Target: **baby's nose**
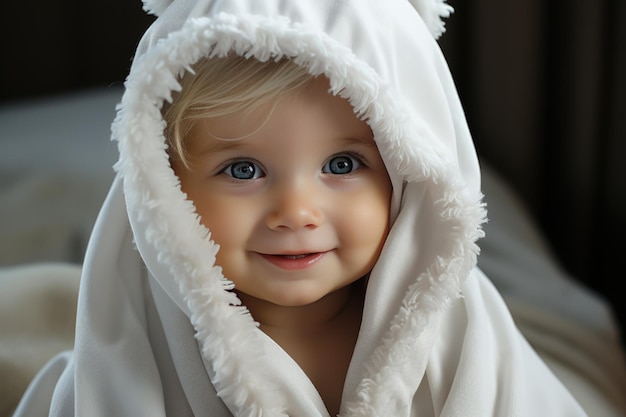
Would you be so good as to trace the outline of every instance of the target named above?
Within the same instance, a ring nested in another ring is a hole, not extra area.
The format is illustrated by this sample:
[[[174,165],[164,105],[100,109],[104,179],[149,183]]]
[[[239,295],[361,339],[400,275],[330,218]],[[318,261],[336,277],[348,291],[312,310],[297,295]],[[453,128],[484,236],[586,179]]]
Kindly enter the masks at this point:
[[[266,220],[267,225],[270,229],[279,230],[283,229],[296,230],[307,228],[313,229],[319,226],[323,219],[320,197],[311,187],[305,187],[301,185],[286,187],[276,192],[276,198],[271,210],[268,214]]]

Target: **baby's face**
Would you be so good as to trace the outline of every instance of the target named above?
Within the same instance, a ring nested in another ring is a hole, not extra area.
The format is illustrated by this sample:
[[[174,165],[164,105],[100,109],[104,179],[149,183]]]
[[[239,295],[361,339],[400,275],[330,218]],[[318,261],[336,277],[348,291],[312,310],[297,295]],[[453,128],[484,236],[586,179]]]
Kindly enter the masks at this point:
[[[319,79],[299,92],[255,110],[250,114],[237,113],[226,117],[203,119],[196,125],[187,141],[190,169],[174,162],[174,168],[189,199],[193,200],[202,222],[211,232],[211,238],[221,246],[216,258],[226,278],[234,282],[237,290],[255,298],[284,306],[302,306],[317,301],[326,295],[355,281],[370,271],[379,255],[388,230],[389,208],[392,188],[384,165],[367,124],[355,117],[352,108],[346,100],[329,94],[327,80]]]

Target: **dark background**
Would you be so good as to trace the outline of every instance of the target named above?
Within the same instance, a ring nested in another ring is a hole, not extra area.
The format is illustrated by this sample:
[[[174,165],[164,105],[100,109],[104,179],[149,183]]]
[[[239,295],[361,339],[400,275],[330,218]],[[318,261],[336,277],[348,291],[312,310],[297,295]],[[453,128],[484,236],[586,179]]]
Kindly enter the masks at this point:
[[[605,1],[475,0],[470,1],[448,0],[457,11],[447,21],[447,30],[440,42],[455,77],[480,156],[498,170],[522,197],[546,235],[557,257],[567,272],[611,301],[622,324],[626,322],[626,311],[622,298],[621,284],[625,277],[626,237],[626,2],[622,0]],[[142,11],[140,0],[108,0],[104,2],[70,0],[40,1],[10,2],[2,6],[3,23],[0,27],[3,54],[0,77],[0,105],[94,87],[122,84],[128,71],[137,42],[153,18]]]

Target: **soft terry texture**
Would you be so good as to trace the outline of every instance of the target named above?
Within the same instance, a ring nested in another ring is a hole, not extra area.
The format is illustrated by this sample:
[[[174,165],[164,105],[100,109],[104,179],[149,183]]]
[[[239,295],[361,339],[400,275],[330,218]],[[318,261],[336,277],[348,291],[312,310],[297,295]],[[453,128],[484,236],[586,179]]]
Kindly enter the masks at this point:
[[[160,106],[179,87],[175,77],[203,56],[234,53],[261,60],[288,56],[314,73],[328,76],[332,92],[344,96],[371,127],[394,185],[392,228],[382,254],[369,277],[362,325],[345,384],[341,416],[585,416],[581,407],[520,335],[500,295],[475,265],[484,214],[478,162],[454,85],[435,40],[444,28],[436,17],[450,12],[440,3],[415,2],[421,9],[437,12],[422,18],[407,0],[312,1],[258,0],[179,0],[152,2],[146,6],[160,16],[141,41],[113,127],[113,138],[119,142],[118,172],[92,234],[83,269],[79,299],[75,350],[54,359],[32,384],[16,415],[20,416],[45,415],[49,398],[51,416],[202,416],[329,416],[319,395],[298,365],[259,329],[231,291],[232,285],[214,262],[217,249],[181,191],[166,154]]]

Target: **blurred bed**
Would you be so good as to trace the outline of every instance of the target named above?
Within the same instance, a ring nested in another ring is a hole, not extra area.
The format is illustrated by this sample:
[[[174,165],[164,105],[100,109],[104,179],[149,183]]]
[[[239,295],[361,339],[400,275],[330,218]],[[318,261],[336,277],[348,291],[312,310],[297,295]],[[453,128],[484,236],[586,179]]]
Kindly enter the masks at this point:
[[[34,375],[49,358],[61,351],[72,347],[80,266],[91,229],[114,174],[112,165],[116,158],[116,146],[109,139],[109,127],[115,113],[115,104],[120,99],[121,89],[106,88],[79,92],[72,94],[6,104],[0,107],[0,249],[0,417],[8,416]]]
[[[92,89],[42,99],[9,103],[0,107],[0,276],[0,416],[8,416],[37,370],[55,354],[72,347],[75,306],[82,259],[94,221],[114,175],[112,167],[116,159],[116,144],[110,141],[110,125],[122,92],[118,87]],[[485,227],[488,236],[479,243],[482,249],[479,265],[502,291],[522,331],[554,370],[568,381],[568,385],[598,417],[621,415],[613,408],[624,401],[623,351],[618,348],[620,335],[610,305],[601,297],[578,284],[564,273],[520,199],[495,171],[484,163],[483,180],[490,221]]]

